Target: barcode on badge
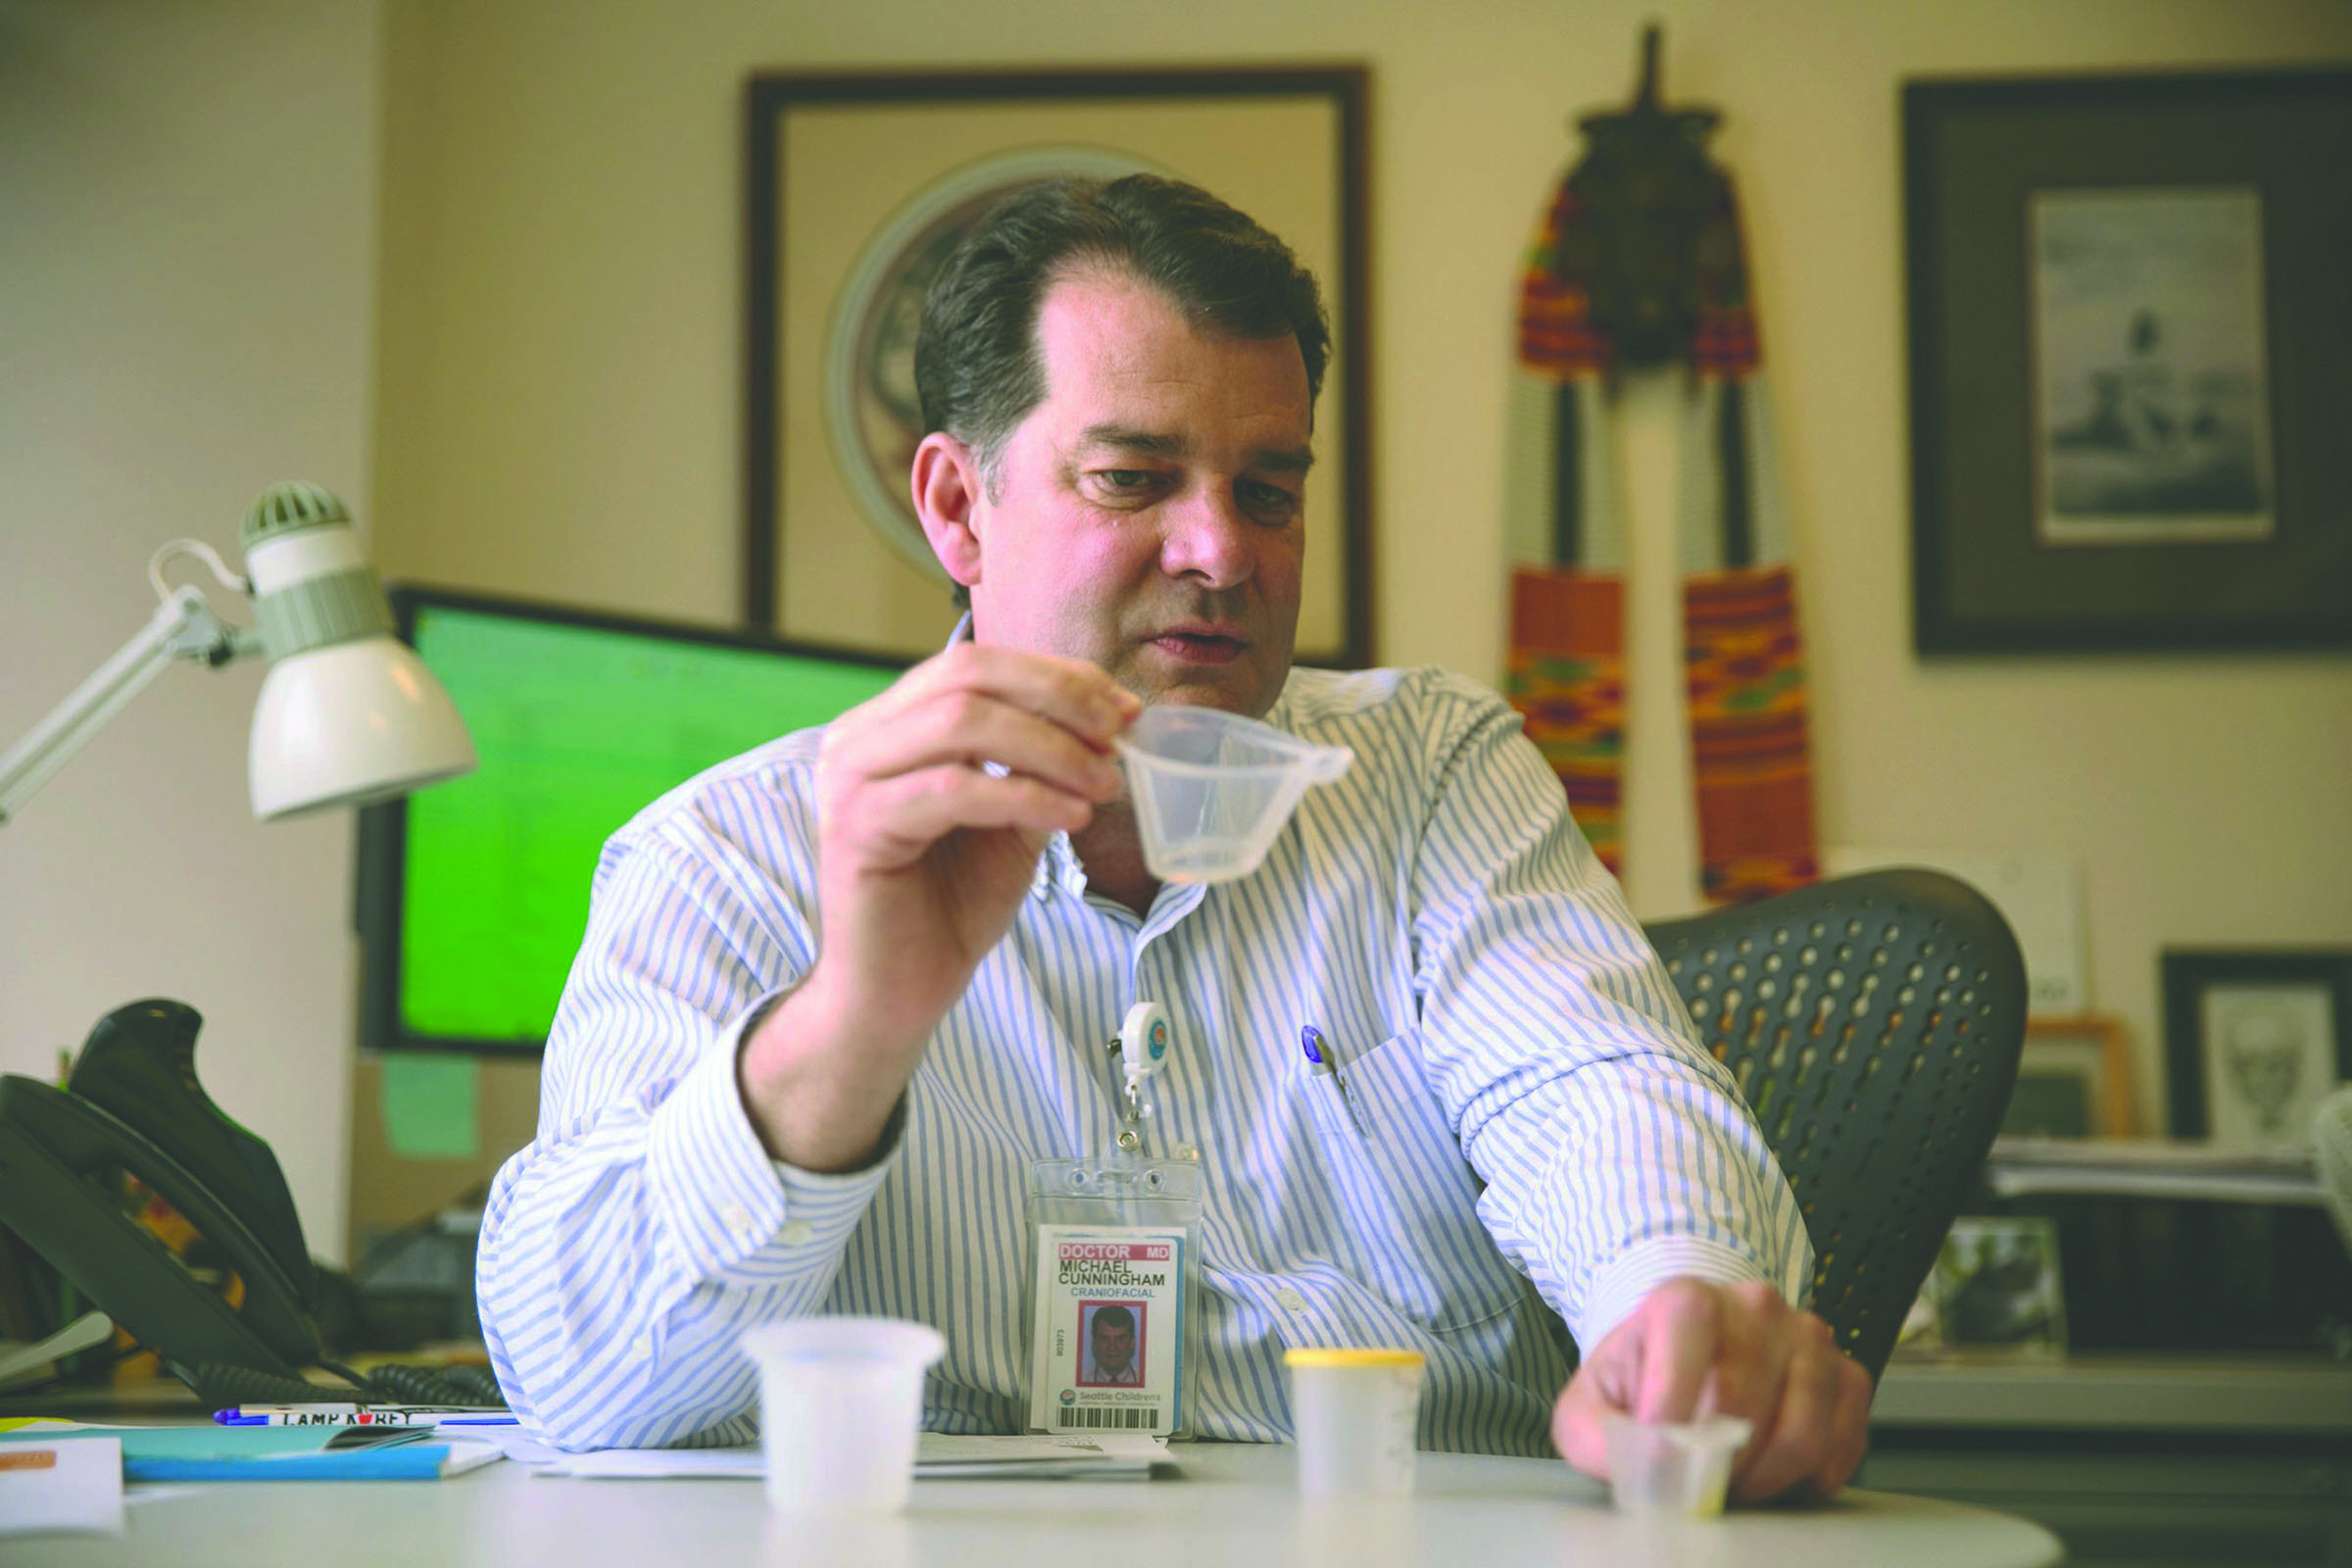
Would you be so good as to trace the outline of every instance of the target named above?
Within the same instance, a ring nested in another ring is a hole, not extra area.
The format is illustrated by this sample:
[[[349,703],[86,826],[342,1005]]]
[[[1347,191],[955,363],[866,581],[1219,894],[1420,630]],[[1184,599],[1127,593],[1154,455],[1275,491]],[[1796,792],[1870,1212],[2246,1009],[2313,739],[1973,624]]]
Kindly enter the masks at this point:
[[[1159,1412],[1156,1407],[1095,1407],[1091,1408],[1065,1408],[1057,1411],[1057,1426],[1064,1429],[1151,1429],[1159,1424]]]

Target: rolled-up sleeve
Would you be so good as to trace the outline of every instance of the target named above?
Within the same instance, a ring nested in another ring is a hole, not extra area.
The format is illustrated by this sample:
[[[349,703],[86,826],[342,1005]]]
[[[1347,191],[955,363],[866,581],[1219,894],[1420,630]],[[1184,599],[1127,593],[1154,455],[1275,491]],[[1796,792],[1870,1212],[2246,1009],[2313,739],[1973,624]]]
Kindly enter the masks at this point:
[[[769,1159],[742,1102],[735,1068],[743,1035],[811,962],[813,922],[772,874],[772,859],[792,846],[739,845],[678,813],[616,835],[599,861],[587,929],[547,1045],[538,1138],[500,1170],[487,1202],[476,1269],[482,1325],[503,1389],[523,1422],[559,1447],[745,1442],[753,1433],[757,1378],[736,1343],[752,1325],[817,1310],[834,1283],[844,1247],[884,1178],[897,1144],[895,1118],[883,1157],[856,1173],[820,1176]]]
[[[1588,1352],[1657,1285],[1676,1276],[1772,1283],[1794,1304],[1805,1301],[1812,1252],[1788,1183],[1727,1071],[1698,1046],[1682,1004],[1611,877],[1572,822],[1563,789],[1505,704],[1461,682],[1434,705],[1429,757],[1432,802],[1414,887],[1415,960],[1427,1072],[1484,1187],[1479,1215],[1502,1251],[1532,1280]]]

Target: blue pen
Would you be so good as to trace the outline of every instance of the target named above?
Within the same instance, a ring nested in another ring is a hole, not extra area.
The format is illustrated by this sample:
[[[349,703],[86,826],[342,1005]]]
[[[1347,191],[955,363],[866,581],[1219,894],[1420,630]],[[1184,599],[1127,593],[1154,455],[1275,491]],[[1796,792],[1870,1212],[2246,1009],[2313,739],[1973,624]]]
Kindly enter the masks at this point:
[[[216,1424],[232,1427],[284,1426],[407,1427],[517,1425],[518,1417],[477,1409],[370,1406],[347,1403],[324,1403],[314,1405],[232,1407],[214,1413]]]
[[[1300,1030],[1300,1043],[1302,1054],[1314,1073],[1329,1076],[1337,1087],[1344,1108],[1360,1138],[1369,1136],[1358,1104],[1328,1043],[1313,1025],[1305,1025]]]

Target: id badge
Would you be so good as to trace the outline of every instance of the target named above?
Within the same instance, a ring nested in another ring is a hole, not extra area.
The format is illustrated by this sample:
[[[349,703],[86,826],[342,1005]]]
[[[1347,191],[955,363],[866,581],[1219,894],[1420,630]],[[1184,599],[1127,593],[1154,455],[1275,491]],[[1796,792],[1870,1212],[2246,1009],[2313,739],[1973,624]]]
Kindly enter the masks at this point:
[[[1184,1163],[1043,1161],[1031,1170],[1031,1230],[1029,1418],[1030,1429],[1062,1434],[1112,1432],[1180,1436],[1187,1430],[1189,1355],[1200,1213],[1200,1167]]]
[[[1040,1227],[1037,1336],[1033,1348],[1032,1425],[1057,1432],[1117,1431],[1168,1435],[1178,1423],[1185,1326],[1181,1283],[1186,1242],[1180,1231],[1050,1225]]]

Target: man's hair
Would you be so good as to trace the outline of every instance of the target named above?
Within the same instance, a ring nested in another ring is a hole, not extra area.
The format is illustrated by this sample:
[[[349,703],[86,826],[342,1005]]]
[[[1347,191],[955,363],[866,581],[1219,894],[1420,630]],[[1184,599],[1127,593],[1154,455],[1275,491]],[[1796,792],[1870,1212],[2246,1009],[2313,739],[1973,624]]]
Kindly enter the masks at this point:
[[[1307,372],[1311,408],[1329,358],[1330,332],[1314,278],[1282,241],[1251,219],[1195,185],[1139,173],[1109,181],[1060,177],[1024,186],[998,203],[944,264],[927,294],[913,362],[925,432],[944,431],[970,447],[992,491],[1005,440],[1046,394],[1035,329],[1043,298],[1053,282],[1097,266],[1153,286],[1200,328],[1240,339],[1296,338]]]
[[[1093,1315],[1089,1330],[1090,1335],[1105,1327],[1133,1329],[1135,1325],[1133,1313],[1127,1306],[1113,1303],[1097,1308]]]

